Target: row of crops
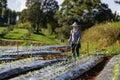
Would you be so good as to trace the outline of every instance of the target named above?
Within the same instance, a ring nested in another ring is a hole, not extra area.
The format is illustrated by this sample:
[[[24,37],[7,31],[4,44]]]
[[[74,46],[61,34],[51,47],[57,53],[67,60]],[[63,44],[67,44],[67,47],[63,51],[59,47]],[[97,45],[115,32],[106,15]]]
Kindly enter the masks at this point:
[[[97,78],[97,80],[119,80],[120,78],[120,54],[118,55],[116,55],[110,60],[101,73]]]
[[[66,79],[66,80],[70,79],[70,75],[69,75],[71,72],[71,78],[75,78],[79,76],[87,70],[88,70],[92,67],[96,65],[96,64],[100,62],[94,62],[94,60],[100,60],[98,61],[102,60],[101,58],[103,57],[101,56],[102,57],[98,56],[100,57],[92,56],[83,56],[81,57],[76,59],[68,60],[67,60],[60,62],[57,63],[46,67],[41,69],[30,72],[29,72],[26,74],[19,76],[15,78],[12,78],[12,80],[28,80],[32,79],[39,80],[53,80],[51,79],[56,80],[62,80]],[[75,77],[74,74],[77,74],[79,75]],[[78,71],[75,73],[74,72],[74,71]],[[87,63],[88,62],[90,63]]]
[[[1,47],[0,49],[0,53],[12,53],[21,52],[34,51],[50,51],[55,48],[57,49],[58,48],[70,48],[70,46],[58,45],[53,45],[49,46],[26,46],[22,47],[24,46],[14,47]]]
[[[0,63],[0,80],[8,79],[15,80],[73,80],[77,79],[81,75],[87,71],[91,69],[102,61],[103,61],[104,57],[104,55],[81,55],[78,59],[78,57],[75,59],[70,59],[66,56],[69,52],[70,50],[70,46],[61,46],[58,45],[54,46],[48,46],[36,47],[32,46],[28,47],[21,47],[1,48],[0,49],[1,50],[0,57],[1,62]],[[48,55],[54,55],[55,58],[47,59],[41,59],[41,55],[43,55],[46,57],[48,57]],[[55,57],[56,55],[62,57]],[[18,56],[22,57],[24,58],[18,58]],[[7,59],[10,61],[5,61],[5,59]],[[24,56],[28,55],[27,56],[27,57]],[[31,56],[28,56],[29,55]]]
[[[1,50],[0,55],[0,61],[7,59],[5,60],[11,60],[9,59],[14,60],[15,58],[18,59],[30,57],[36,56],[40,56],[44,57],[42,56],[46,57],[48,55],[59,55],[57,56],[65,54],[69,49],[70,51],[70,46],[65,46],[61,45],[61,46],[56,45],[54,46],[47,46],[37,47],[33,46],[27,47],[19,47],[5,48],[0,48],[0,52]],[[63,49],[64,47],[64,51]]]

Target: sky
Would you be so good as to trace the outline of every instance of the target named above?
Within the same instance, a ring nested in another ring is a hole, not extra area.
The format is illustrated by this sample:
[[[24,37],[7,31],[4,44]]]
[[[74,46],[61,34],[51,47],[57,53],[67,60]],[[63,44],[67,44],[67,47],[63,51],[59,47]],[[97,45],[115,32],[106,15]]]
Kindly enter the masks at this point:
[[[114,12],[117,11],[117,12],[120,16],[120,4],[116,4],[114,1],[116,0],[101,0],[101,2],[106,3],[107,3],[109,8]]]
[[[13,10],[18,11],[22,11],[25,7],[26,9],[25,4],[26,0],[8,0],[8,7]],[[114,1],[116,0],[100,0],[104,3],[107,3],[109,7],[113,12],[118,11],[116,12],[120,14],[120,5],[119,4],[115,4]],[[60,6],[60,4],[65,0],[57,0]]]
[[[8,8],[9,8],[16,11],[22,11],[25,7],[26,9],[25,4],[26,0],[8,0]]]
[[[26,0],[8,0],[8,8],[9,8],[16,11],[21,11],[26,8],[25,5]],[[59,5],[65,0],[55,0],[58,1]]]

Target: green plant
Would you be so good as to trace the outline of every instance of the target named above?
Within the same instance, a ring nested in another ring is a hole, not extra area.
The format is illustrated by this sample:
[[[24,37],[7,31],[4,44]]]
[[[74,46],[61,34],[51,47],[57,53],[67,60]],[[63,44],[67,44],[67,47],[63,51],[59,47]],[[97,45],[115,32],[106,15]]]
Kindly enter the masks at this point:
[[[30,22],[26,22],[24,23],[20,23],[16,24],[16,27],[20,28],[27,29],[31,27],[31,23]]]
[[[95,45],[99,46],[97,48],[107,47],[111,45],[115,42],[116,42],[117,38],[118,39],[120,32],[120,28],[117,27],[112,25],[112,23],[108,22],[108,23],[96,25],[91,28],[90,28],[84,32],[83,33],[81,41],[83,43],[89,42],[90,44],[95,43],[97,44]]]
[[[119,64],[120,63],[116,62],[114,67],[113,68],[113,75],[114,73],[112,80],[118,80],[119,72]]]

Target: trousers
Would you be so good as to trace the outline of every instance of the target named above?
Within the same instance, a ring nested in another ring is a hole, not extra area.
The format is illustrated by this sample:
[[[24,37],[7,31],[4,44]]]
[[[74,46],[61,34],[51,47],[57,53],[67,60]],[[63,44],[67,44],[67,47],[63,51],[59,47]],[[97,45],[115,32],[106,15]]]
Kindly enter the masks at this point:
[[[72,49],[72,53],[76,53],[79,54],[79,49],[81,48],[81,44],[80,43],[76,44],[77,43],[72,43],[71,45]]]

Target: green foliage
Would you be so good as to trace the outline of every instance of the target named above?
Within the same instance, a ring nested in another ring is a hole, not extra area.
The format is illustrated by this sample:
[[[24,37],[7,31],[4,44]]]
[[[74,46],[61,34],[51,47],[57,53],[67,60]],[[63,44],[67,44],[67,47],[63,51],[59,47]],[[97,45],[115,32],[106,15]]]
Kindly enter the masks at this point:
[[[52,34],[52,27],[48,22],[47,27],[47,28],[50,34]]]
[[[118,61],[117,61],[114,66],[112,72],[113,70],[113,75],[112,80],[118,80],[119,72],[119,65]]]
[[[5,27],[0,27],[0,34],[7,28]]]
[[[57,12],[55,16],[54,17],[58,20],[58,24],[61,26],[67,25],[71,25],[74,21],[76,21],[81,24],[82,28],[83,31],[88,28],[92,26],[97,23],[101,23],[106,21],[110,21],[113,20],[113,16],[112,12],[109,8],[107,4],[101,3],[100,0],[64,0],[64,1],[61,6],[61,9],[58,11]]]
[[[39,33],[40,32],[42,28],[48,28],[50,32],[55,31],[54,30],[54,27],[56,27],[56,21],[53,16],[54,16],[55,12],[57,11],[59,7],[58,8],[58,3],[54,0],[42,0],[44,1],[38,0],[27,0],[26,5],[28,9],[26,9],[21,12],[21,14],[20,18],[21,22],[28,21],[32,24],[32,28],[33,28],[35,32]],[[54,26],[53,24],[54,22]],[[51,31],[50,30],[51,27]]]
[[[96,7],[97,3],[101,0],[64,0],[64,2],[62,3],[60,11],[57,12],[55,16],[56,18],[57,20],[58,18],[58,23],[61,25],[65,25],[72,24],[73,21],[80,19],[81,16],[83,12],[83,10],[88,10],[89,11],[94,7]]]
[[[104,46],[108,46],[112,44],[117,40],[120,33],[120,29],[119,31],[120,28],[118,28],[114,26],[110,23],[105,23],[107,24],[100,24],[93,27],[87,30],[83,33],[82,40],[83,44],[85,42],[90,42],[90,43],[94,42],[98,44],[99,44],[99,46],[103,47]]]
[[[120,47],[118,47],[118,45],[116,43],[117,40],[119,40],[120,30],[120,25],[119,27],[120,22],[108,22],[106,23],[98,24],[94,26],[91,28],[90,28],[82,33],[81,45],[82,47],[81,46],[81,51],[82,53],[97,54],[109,54],[107,55],[112,54],[116,54],[120,53]]]
[[[59,42],[55,39],[55,35],[50,35],[48,31],[46,31],[46,33],[43,32],[45,31],[41,31],[44,33],[38,34],[30,33],[28,29],[14,28],[13,31],[11,31],[4,36],[4,39],[19,40],[24,40],[25,43],[22,45],[30,45],[31,40],[32,41],[36,41],[47,44],[56,44]],[[46,34],[45,35],[41,35],[41,34]]]
[[[31,41],[27,41],[27,40],[21,45],[24,46],[31,46]]]
[[[92,52],[96,50],[97,50],[99,46],[100,45],[94,42],[90,43],[92,42],[88,43],[90,42],[86,42],[82,43],[81,41],[81,50],[80,48],[81,53],[85,53],[89,54],[87,53],[92,54],[97,54]]]
[[[6,9],[7,5],[7,0],[0,0],[0,7],[5,7]]]
[[[9,32],[9,33],[4,36],[5,39],[10,39],[23,40],[24,38],[24,36],[26,37],[25,38],[29,37],[27,36],[24,35],[26,35],[28,32],[28,30],[24,29],[14,29],[14,30]]]
[[[120,21],[116,22],[112,22],[112,25],[116,27],[120,28]]]
[[[25,22],[23,23],[19,23],[16,25],[18,28],[27,29],[31,28],[31,23],[29,22]]]
[[[115,43],[114,43],[105,51],[106,55],[107,53],[110,54],[119,54],[120,52],[120,47],[117,47],[119,46]]]
[[[0,0],[0,25],[3,25],[4,23],[4,17],[7,5],[7,0]]]
[[[0,25],[11,24],[15,24],[16,23],[16,19],[17,13],[16,12],[11,10],[7,8],[7,0],[0,0]]]
[[[13,26],[5,26],[0,28],[1,29],[0,36],[2,38],[11,31],[13,30]]]
[[[55,29],[57,30],[55,30],[58,35],[58,38],[63,39],[69,38],[70,31],[72,27],[65,25],[64,26],[57,28]]]
[[[54,40],[56,39],[54,38],[50,38],[50,36],[46,36],[37,34],[31,34],[30,38],[28,39],[32,41],[37,41],[48,44],[54,44],[58,42]]]

